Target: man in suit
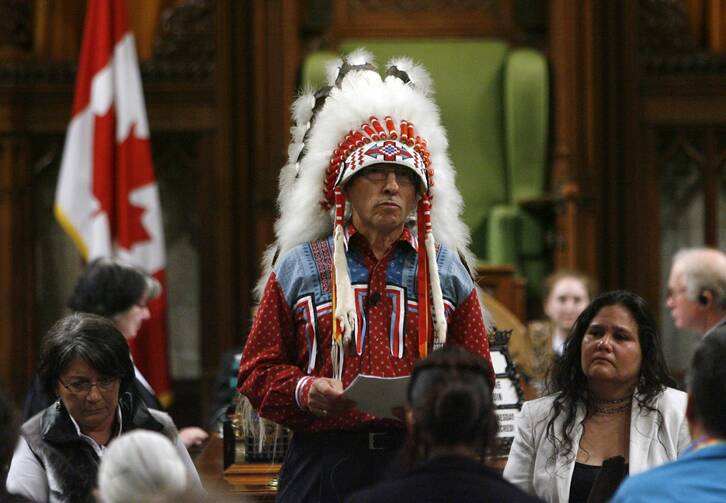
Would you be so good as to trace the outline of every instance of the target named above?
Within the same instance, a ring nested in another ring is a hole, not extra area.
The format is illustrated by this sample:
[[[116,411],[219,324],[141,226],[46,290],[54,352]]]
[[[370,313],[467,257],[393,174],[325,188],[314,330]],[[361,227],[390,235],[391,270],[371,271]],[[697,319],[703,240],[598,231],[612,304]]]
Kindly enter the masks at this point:
[[[705,336],[717,332],[726,333],[726,254],[716,249],[706,248],[689,248],[679,250],[674,256],[668,284],[668,294],[666,304],[674,320],[676,327],[701,334]]]
[[[693,357],[689,374],[688,403],[686,413],[693,442],[679,459],[627,479],[620,488],[611,502],[615,503],[697,501],[701,503],[726,501],[726,412],[723,406],[723,398],[726,394],[726,367],[722,364],[726,359],[726,330],[721,329],[713,332],[703,339]]]

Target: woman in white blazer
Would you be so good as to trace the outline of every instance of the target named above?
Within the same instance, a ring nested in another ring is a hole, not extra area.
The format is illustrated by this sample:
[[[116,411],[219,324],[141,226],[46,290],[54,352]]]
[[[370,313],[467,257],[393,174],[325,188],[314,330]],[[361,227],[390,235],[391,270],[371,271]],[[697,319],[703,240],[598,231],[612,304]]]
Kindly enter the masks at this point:
[[[644,300],[631,292],[615,291],[600,295],[579,316],[565,344],[563,355],[554,365],[551,381],[556,393],[524,404],[517,425],[517,431],[503,476],[524,490],[549,502],[585,502],[591,494],[604,502],[613,494],[624,474],[633,474],[676,458],[690,441],[685,413],[687,394],[671,388],[673,381],[668,372],[656,326]],[[606,459],[608,468],[602,468]]]

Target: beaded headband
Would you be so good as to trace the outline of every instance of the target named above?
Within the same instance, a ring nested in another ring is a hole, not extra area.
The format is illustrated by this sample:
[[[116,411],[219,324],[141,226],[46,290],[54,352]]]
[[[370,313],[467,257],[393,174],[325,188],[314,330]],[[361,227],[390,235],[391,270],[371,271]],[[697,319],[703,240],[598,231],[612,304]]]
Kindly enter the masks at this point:
[[[426,141],[419,136],[415,136],[414,126],[402,119],[398,133],[391,117],[387,115],[384,120],[388,131],[385,131],[376,117],[371,117],[367,123],[363,123],[358,131],[349,131],[332,154],[326,174],[323,199],[320,204],[326,209],[330,209],[334,204],[334,187],[343,185],[355,174],[372,164],[393,164],[407,167],[413,170],[427,193],[431,185],[429,181],[433,179],[430,156],[426,147]]]

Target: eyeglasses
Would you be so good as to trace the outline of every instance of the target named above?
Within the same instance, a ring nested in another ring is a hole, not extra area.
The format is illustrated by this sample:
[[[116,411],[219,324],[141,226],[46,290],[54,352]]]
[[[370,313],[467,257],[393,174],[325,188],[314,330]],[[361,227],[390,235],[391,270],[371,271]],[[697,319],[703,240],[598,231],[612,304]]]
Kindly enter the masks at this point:
[[[415,184],[417,180],[416,174],[409,168],[393,165],[395,166],[374,166],[364,169],[361,175],[371,182],[382,182],[387,180],[390,173],[394,174],[397,184],[401,186],[409,186]]]
[[[107,392],[111,391],[119,380],[120,379],[114,377],[112,378],[106,378],[97,380],[96,382],[79,380],[66,384],[58,377],[58,381],[70,392],[76,394],[89,394],[93,386],[96,386],[99,391],[103,392]]]

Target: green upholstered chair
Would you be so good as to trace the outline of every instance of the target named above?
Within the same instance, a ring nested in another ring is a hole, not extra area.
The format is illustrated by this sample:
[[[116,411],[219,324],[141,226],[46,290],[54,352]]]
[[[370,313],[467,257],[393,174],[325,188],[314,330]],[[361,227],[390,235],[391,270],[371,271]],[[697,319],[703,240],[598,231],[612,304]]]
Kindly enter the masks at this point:
[[[528,279],[529,293],[536,294],[547,266],[542,226],[538,217],[522,209],[519,203],[524,200],[541,197],[545,188],[549,97],[547,64],[542,54],[532,49],[514,49],[507,42],[495,39],[402,39],[345,40],[339,47],[343,54],[363,46],[374,55],[378,64],[382,66],[392,57],[405,55],[426,66],[433,78],[435,94],[450,143],[449,153],[458,172],[457,184],[465,200],[464,219],[472,231],[472,249],[482,262],[494,264],[515,264],[520,273]],[[303,62],[301,83],[317,87],[325,82],[325,64],[337,56],[333,51],[319,51],[309,55]]]

